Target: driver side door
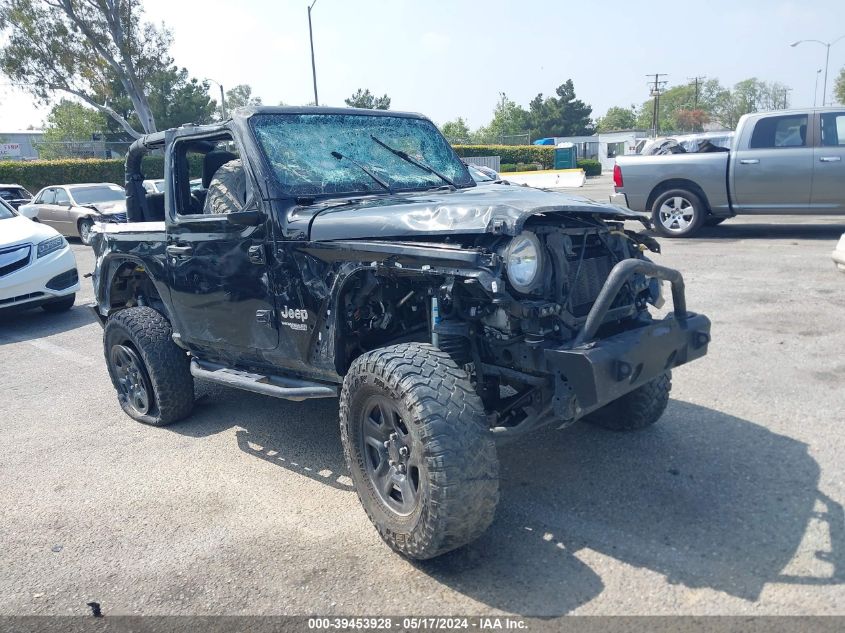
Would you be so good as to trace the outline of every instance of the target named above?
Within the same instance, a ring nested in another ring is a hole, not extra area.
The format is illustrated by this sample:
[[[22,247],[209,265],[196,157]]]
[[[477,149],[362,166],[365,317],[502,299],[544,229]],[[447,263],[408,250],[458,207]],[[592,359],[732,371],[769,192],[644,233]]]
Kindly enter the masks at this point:
[[[190,141],[176,139],[168,150],[171,163],[166,194],[166,261],[175,323],[183,341],[193,349],[206,350],[208,357],[259,361],[263,358],[262,351],[275,349],[279,343],[273,291],[268,270],[268,239],[270,224],[267,215],[259,226],[243,226],[230,221],[225,214],[202,214],[191,201],[187,155]]]

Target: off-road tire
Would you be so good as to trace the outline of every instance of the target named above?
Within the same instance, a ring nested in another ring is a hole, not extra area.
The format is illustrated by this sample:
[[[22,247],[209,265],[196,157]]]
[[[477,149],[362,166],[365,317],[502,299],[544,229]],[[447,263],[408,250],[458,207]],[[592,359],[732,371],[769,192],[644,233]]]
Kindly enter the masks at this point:
[[[210,183],[204,204],[204,214],[225,214],[243,211],[246,201],[246,175],[241,158],[226,163],[216,171]]]
[[[412,559],[429,559],[467,544],[480,536],[492,523],[498,501],[498,461],[495,445],[488,428],[482,403],[472,386],[466,373],[444,352],[428,344],[410,343],[391,346],[363,354],[353,362],[346,376],[340,398],[340,427],[345,456],[356,491],[365,510],[384,541],[397,552]],[[419,456],[419,493],[414,510],[405,516],[393,511],[379,496],[366,469],[363,442],[364,417],[372,399],[380,397],[394,403],[407,427],[411,454]]]
[[[703,225],[708,215],[707,207],[698,195],[686,189],[671,189],[660,194],[655,200],[652,206],[652,222],[655,230],[663,236],[673,238],[690,237],[697,233]],[[670,230],[661,219],[661,210],[665,203],[671,204],[675,200],[683,200],[693,212],[686,227]]]
[[[93,228],[93,221],[89,218],[81,218],[77,224],[77,228],[82,244],[87,246],[91,244],[91,228]]]
[[[186,417],[192,410],[194,402],[194,386],[187,354],[173,342],[171,324],[165,316],[150,307],[134,307],[119,311],[108,319],[104,329],[104,352],[109,373],[118,395],[118,401],[129,416],[141,422],[156,426],[165,426]],[[147,414],[141,414],[132,407],[122,395],[116,372],[111,359],[111,348],[116,345],[123,345],[132,349],[140,359],[142,364],[141,370],[151,387],[151,403]]]
[[[49,313],[57,313],[66,311],[72,308],[75,302],[76,294],[74,293],[55,300],[42,304],[42,309]]]
[[[671,389],[671,373],[667,372],[590,414],[583,421],[614,431],[632,431],[646,428],[657,422],[664,412],[667,406]]]

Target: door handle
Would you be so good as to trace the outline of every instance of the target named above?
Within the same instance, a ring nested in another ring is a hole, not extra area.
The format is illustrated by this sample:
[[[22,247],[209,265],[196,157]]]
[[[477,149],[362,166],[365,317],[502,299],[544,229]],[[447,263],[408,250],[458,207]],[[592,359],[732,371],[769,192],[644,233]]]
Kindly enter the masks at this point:
[[[759,159],[740,159],[740,164],[757,164],[759,163]]]
[[[821,162],[840,162],[842,157],[838,156],[824,156],[819,158],[820,163]]]
[[[193,250],[192,246],[187,245],[187,246],[168,245],[165,250],[168,255],[176,257],[181,257],[188,256],[192,254]]]

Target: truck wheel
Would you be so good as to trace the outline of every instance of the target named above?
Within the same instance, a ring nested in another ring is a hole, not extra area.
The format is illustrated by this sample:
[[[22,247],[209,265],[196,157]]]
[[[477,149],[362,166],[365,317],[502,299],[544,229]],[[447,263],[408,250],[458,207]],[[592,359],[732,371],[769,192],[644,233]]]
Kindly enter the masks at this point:
[[[671,373],[667,372],[590,414],[583,421],[614,431],[630,431],[643,429],[652,425],[661,417],[667,406],[671,389]]]
[[[210,182],[204,205],[204,214],[225,214],[243,211],[246,200],[246,176],[242,161],[238,159],[227,162],[218,169]]]
[[[173,342],[171,324],[161,313],[149,307],[134,307],[122,310],[108,319],[104,331],[104,351],[108,370],[122,408],[131,417],[141,422],[157,426],[164,426],[187,416],[192,410],[194,401],[193,380],[187,354]]]
[[[93,226],[93,221],[89,218],[82,218],[78,223],[78,231],[81,242],[85,245],[91,245],[91,230]]]
[[[47,312],[52,313],[64,312],[72,308],[75,302],[76,294],[74,293],[41,305],[42,309]]]
[[[487,427],[484,409],[466,374],[447,354],[428,344],[411,343],[392,346],[363,354],[353,362],[345,379],[340,398],[340,427],[345,456],[356,491],[365,510],[384,541],[398,553],[413,559],[429,559],[469,543],[481,535],[492,522],[498,500],[498,461],[494,441]]]
[[[681,189],[671,189],[658,196],[652,207],[652,221],[656,230],[662,235],[669,237],[688,237],[697,232],[704,222],[707,215],[707,210],[699,197],[690,191]]]

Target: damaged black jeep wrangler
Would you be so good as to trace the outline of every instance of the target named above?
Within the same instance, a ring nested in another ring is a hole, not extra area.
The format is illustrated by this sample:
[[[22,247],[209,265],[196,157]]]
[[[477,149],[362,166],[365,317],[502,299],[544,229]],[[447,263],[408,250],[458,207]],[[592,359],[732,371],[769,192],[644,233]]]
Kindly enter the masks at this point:
[[[548,425],[562,427],[582,419],[619,431],[653,425],[668,404],[671,369],[705,355],[709,340],[709,319],[686,310],[682,274],[648,261],[642,252],[659,248],[650,237],[626,228],[624,221],[640,218],[628,210],[568,195],[507,184],[476,186],[463,163],[431,122],[420,115],[369,110],[255,107],[242,109],[220,126],[189,126],[145,136],[133,144],[125,161],[129,224],[101,225],[94,231],[96,311],[104,326],[104,350],[109,372],[125,413],[142,422],[165,426],[191,414],[195,377],[287,400],[340,397],[340,431],[350,475],[364,508],[384,540],[395,550],[413,559],[431,558],[474,540],[491,524],[499,496],[496,444]],[[164,152],[166,192],[146,193],[141,158],[151,150]],[[662,281],[670,281],[675,312],[658,319],[649,314],[649,303],[660,308]],[[202,164],[202,188],[191,190],[191,167]]]

